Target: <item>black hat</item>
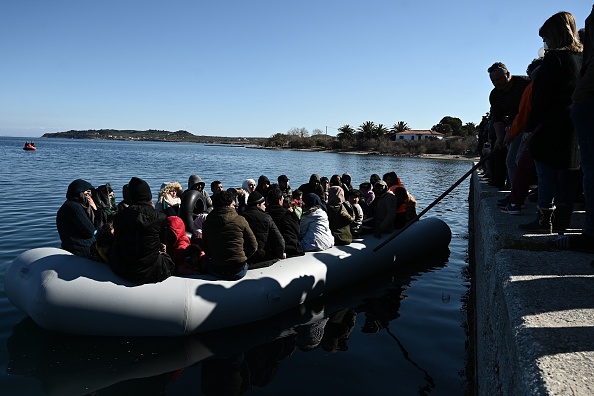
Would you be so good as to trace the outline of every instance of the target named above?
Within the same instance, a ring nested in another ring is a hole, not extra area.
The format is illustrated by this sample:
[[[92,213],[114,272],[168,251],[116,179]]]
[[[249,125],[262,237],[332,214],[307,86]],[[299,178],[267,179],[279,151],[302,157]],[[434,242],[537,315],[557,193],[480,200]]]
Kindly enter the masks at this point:
[[[254,206],[263,203],[265,199],[264,198],[258,191],[253,191],[255,192],[250,193],[248,197],[247,204],[250,206]]]
[[[289,178],[285,175],[280,175],[277,180],[278,180],[278,183],[284,182],[288,182],[289,180]]]
[[[137,203],[148,202],[152,200],[152,194],[149,186],[146,181],[136,177],[132,177],[129,183],[129,192],[130,200],[133,204]]]

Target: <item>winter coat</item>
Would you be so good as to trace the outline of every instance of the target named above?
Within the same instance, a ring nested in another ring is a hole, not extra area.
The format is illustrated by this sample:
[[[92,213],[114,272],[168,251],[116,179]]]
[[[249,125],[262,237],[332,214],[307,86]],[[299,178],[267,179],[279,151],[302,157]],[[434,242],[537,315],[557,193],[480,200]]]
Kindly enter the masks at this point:
[[[299,220],[294,212],[292,212],[279,205],[268,205],[265,212],[270,215],[283,237],[285,244],[285,252],[287,257],[302,256],[304,253],[300,243],[299,237],[300,229]]]
[[[334,242],[337,246],[350,244],[352,241],[351,224],[355,219],[353,207],[347,203],[343,203],[339,205],[327,205],[327,213],[330,229],[334,238]]]
[[[549,50],[545,56],[533,83],[532,106],[531,112],[526,125],[526,131],[533,132],[534,134],[529,144],[531,154],[534,159],[558,169],[577,169],[579,165],[579,153],[574,125],[571,116],[572,94],[576,86],[582,62],[582,54],[566,50]]]
[[[115,242],[110,261],[110,265],[114,272],[126,279],[140,283],[157,283],[167,278],[173,273],[175,265],[169,255],[161,252],[161,246],[165,229],[167,225],[167,218],[164,214],[157,211],[149,204],[135,204],[129,206],[115,215],[113,225]]]
[[[374,208],[374,232],[381,233],[388,233],[393,231],[398,204],[396,196],[392,192],[388,191],[380,196],[376,196]]]
[[[208,215],[203,224],[203,245],[205,253],[212,257],[212,264],[215,270],[220,273],[229,272],[235,273],[240,271],[249,258],[257,251],[258,247],[257,241],[245,218],[239,215],[233,207],[228,206],[216,208]]]
[[[304,251],[319,251],[328,249],[334,245],[334,237],[330,230],[328,216],[324,210],[317,206],[315,206],[304,210],[301,218],[300,231],[300,235],[301,245]]]
[[[182,219],[177,216],[169,216],[167,219],[169,235],[167,239],[166,249],[167,253],[171,256],[176,266],[177,267],[182,265],[185,260],[185,249],[191,244],[185,230],[185,225]]]
[[[66,195],[66,200],[57,212],[56,219],[56,224],[59,235],[62,242],[62,248],[76,255],[87,258],[91,258],[92,254],[91,246],[95,241],[94,235],[95,231],[94,220],[94,213],[92,209],[89,205],[87,197],[84,192],[93,188],[89,182],[81,179],[77,179],[69,184]]]
[[[271,216],[256,206],[248,206],[246,210],[242,215],[247,221],[256,238],[258,247],[256,253],[247,260],[251,267],[256,268],[252,264],[260,263],[271,260],[270,264],[275,261],[283,257],[285,246],[285,242],[278,228],[272,219]]]
[[[78,198],[70,198],[63,203],[58,211],[56,217],[56,225],[62,243],[61,245],[62,249],[66,250],[77,256],[88,258],[91,256],[91,246],[95,241],[94,235],[95,227],[88,215],[86,210],[78,200]]]

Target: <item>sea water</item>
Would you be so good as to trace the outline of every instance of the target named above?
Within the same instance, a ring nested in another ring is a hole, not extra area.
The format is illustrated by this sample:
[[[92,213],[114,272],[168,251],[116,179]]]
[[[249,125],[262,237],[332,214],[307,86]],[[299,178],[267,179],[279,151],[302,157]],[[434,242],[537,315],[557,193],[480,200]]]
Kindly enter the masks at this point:
[[[220,180],[225,188],[240,187],[244,179],[265,175],[274,183],[278,175],[287,174],[293,189],[308,181],[311,173],[328,176],[350,172],[354,187],[369,180],[369,175],[395,171],[418,202],[418,212],[431,203],[468,171],[473,164],[466,160],[439,160],[278,150],[177,143],[48,139],[35,139],[37,151],[22,151],[25,138],[0,137],[0,206],[4,211],[0,224],[0,388],[5,395],[85,395],[144,394],[190,395],[200,394],[305,395],[350,394],[445,395],[464,394],[466,387],[466,300],[468,296],[468,179],[462,183],[424,216],[440,217],[451,227],[453,236],[448,253],[363,281],[340,292],[262,322],[202,335],[171,338],[125,338],[64,335],[43,330],[9,303],[4,293],[4,274],[7,266],[20,252],[37,247],[60,247],[54,216],[64,200],[68,183],[80,177],[96,186],[110,182],[120,202],[122,186],[134,175],[148,181],[155,199],[162,182],[179,181],[185,188],[190,174],[199,174],[209,187],[211,181]]]

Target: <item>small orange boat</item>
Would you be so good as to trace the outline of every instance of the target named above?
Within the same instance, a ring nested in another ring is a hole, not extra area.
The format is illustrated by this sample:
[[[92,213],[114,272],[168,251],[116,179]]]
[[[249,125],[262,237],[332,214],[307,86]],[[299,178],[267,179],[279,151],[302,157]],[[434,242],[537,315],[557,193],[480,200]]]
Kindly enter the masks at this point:
[[[36,148],[34,142],[26,142],[23,148],[23,150],[29,151],[33,151],[37,149]]]

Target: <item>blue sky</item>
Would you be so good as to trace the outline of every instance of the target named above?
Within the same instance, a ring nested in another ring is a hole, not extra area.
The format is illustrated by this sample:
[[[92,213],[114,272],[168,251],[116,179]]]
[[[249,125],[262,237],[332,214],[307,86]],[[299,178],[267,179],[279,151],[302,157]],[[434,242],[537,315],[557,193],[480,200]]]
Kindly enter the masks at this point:
[[[488,96],[491,86],[486,70],[494,61],[504,61],[513,74],[522,74],[543,44],[537,30],[548,17],[559,11],[572,12],[581,28],[593,4],[578,0],[501,1],[488,3],[474,0],[383,0],[353,1],[349,0],[285,1],[113,0],[91,1],[3,0],[0,5],[0,136],[39,136],[47,132],[88,129],[185,130],[197,135],[265,137],[296,127],[326,131],[333,136],[344,123],[356,127],[369,120],[390,127],[401,120],[414,129],[429,129],[447,115],[477,124],[489,109]]]

